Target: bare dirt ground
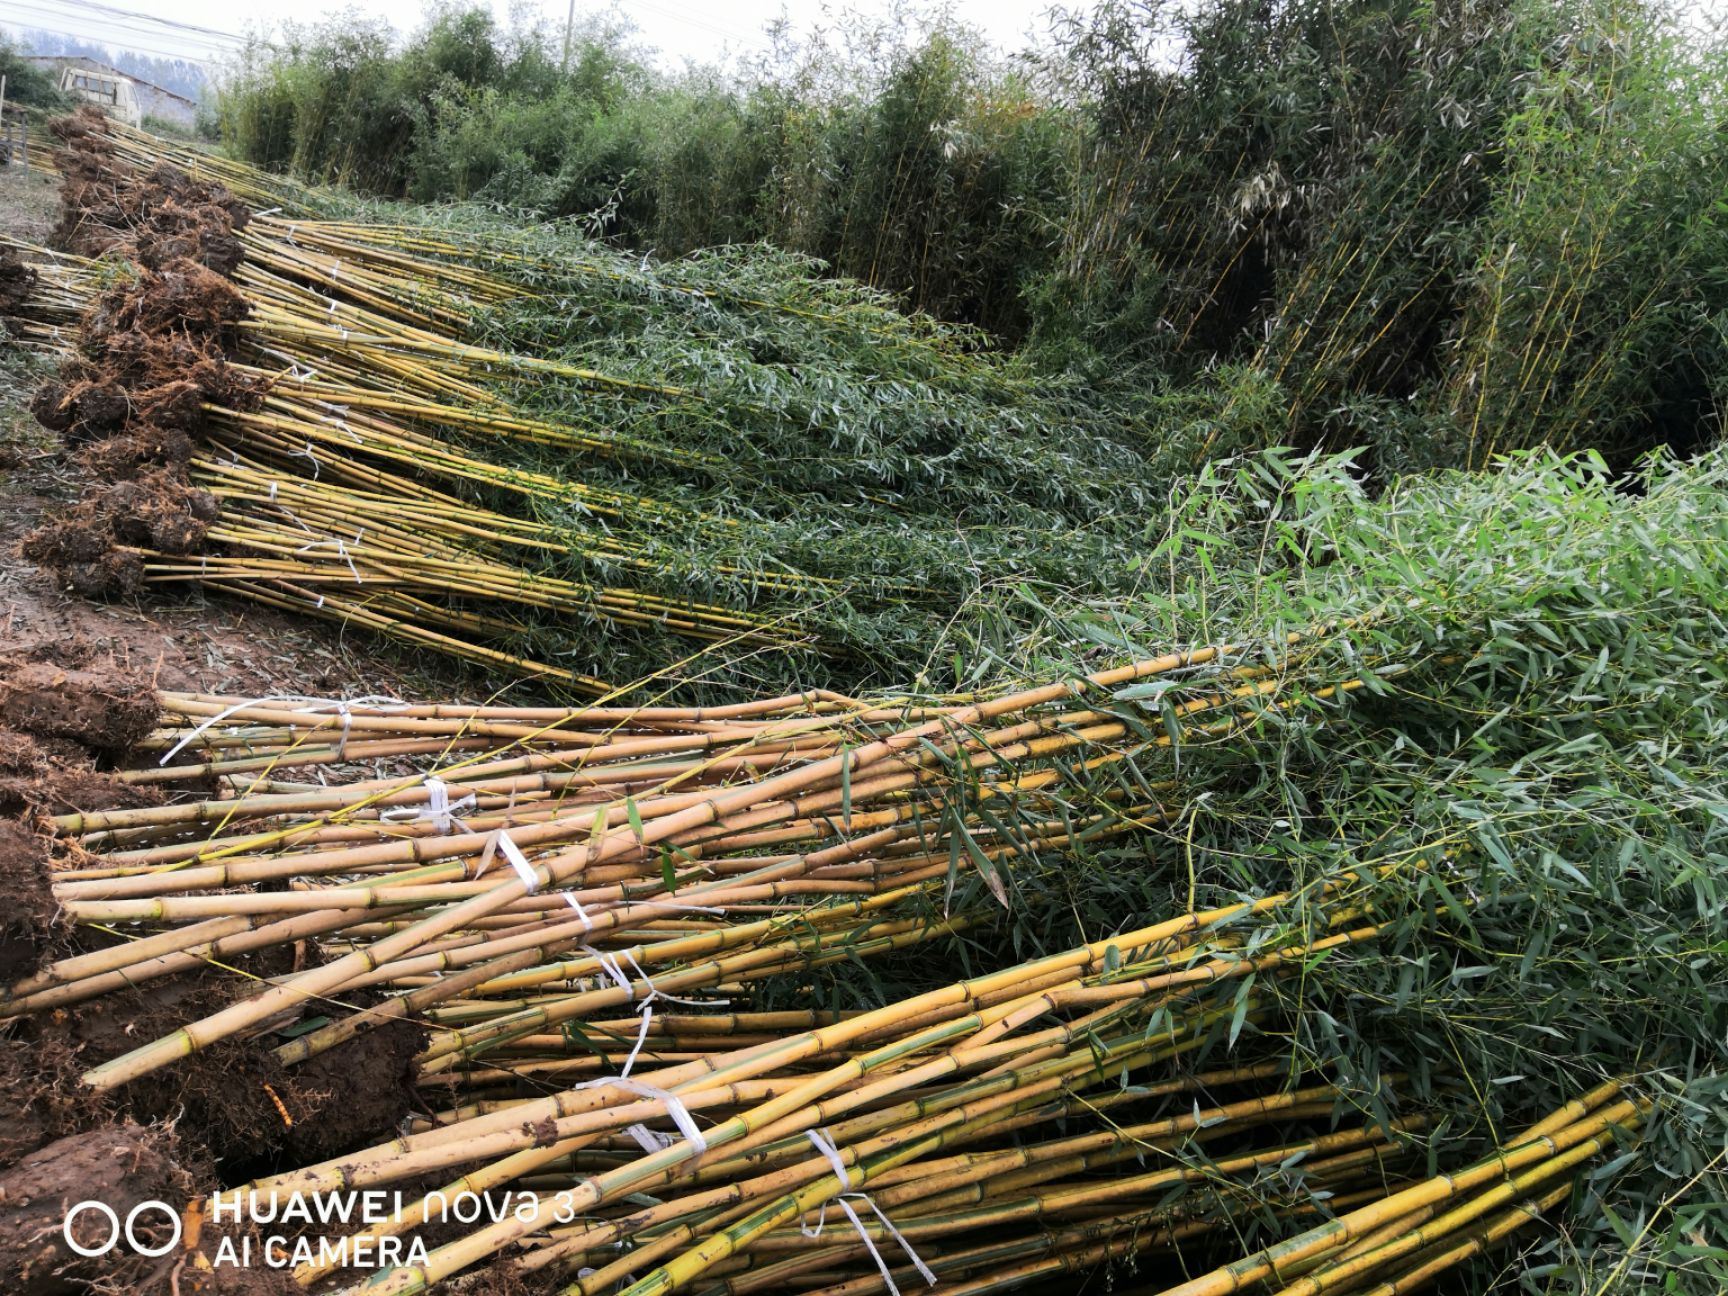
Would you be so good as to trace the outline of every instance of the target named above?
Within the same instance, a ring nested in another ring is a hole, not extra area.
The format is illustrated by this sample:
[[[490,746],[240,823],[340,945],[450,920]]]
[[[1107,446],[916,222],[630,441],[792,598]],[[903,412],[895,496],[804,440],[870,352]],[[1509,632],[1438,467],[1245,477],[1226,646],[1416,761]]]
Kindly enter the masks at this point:
[[[50,373],[51,365],[5,338],[0,329],[0,649],[87,660],[100,656],[149,676],[159,688],[256,696],[269,693],[443,695],[463,692],[463,681],[437,666],[421,667],[376,641],[258,607],[167,590],[142,602],[92,602],[60,589],[53,578],[18,556],[18,541],[56,509],[73,503],[78,488],[56,437],[39,427],[27,407],[31,391]],[[46,176],[0,168],[0,234],[36,243],[45,239],[58,214],[57,188]]]

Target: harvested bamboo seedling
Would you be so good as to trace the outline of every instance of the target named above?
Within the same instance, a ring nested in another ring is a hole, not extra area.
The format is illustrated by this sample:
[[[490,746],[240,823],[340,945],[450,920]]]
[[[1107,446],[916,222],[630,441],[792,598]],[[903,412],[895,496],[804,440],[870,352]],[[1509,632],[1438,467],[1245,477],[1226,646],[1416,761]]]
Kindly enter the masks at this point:
[[[63,128],[70,256],[28,251],[43,282],[16,326],[24,340],[68,358],[66,375],[36,401],[41,417],[78,440],[104,437],[103,467],[123,453],[182,472],[197,496],[160,505],[189,524],[140,528],[129,519],[37,540],[33,553],[93,593],[181,581],[374,630],[412,644],[603,694],[612,682],[658,673],[689,685],[883,681],[920,665],[927,637],[988,577],[1106,570],[1104,540],[1153,490],[1131,443],[1069,396],[1020,378],[958,334],[780,265],[767,300],[728,285],[739,269],[716,261],[707,287],[697,266],[625,271],[555,258],[555,249],[488,247],[458,232],[253,214],[230,190],[174,170],[161,142],[84,115]],[[191,388],[152,323],[197,296],[206,352],[222,365]],[[166,237],[152,221],[197,199],[204,225]],[[138,390],[120,427],[98,397],[118,383]],[[136,282],[114,286],[117,253],[134,262]],[[186,256],[230,280],[181,269]]]

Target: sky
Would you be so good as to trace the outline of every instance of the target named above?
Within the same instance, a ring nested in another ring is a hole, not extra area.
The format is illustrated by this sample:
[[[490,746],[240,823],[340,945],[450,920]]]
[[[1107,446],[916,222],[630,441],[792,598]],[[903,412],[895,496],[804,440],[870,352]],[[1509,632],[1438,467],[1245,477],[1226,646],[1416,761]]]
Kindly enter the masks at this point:
[[[348,5],[338,0],[0,0],[0,27],[49,30],[160,56],[218,61],[252,31],[271,28],[284,20],[308,22],[347,8],[386,19],[401,32],[417,26],[424,11],[422,0],[378,0]],[[890,15],[894,0],[575,0],[576,21],[615,14],[634,24],[641,44],[661,50],[663,64],[675,69],[687,62],[715,62],[729,55],[755,53],[768,45],[763,28],[782,16],[799,32],[834,24],[846,11],[877,19]],[[1044,30],[1043,16],[1054,0],[947,0],[955,15],[1007,51],[1027,44],[1027,33]],[[531,19],[542,19],[554,32],[561,31],[571,8],[565,0],[517,0],[517,7]],[[509,0],[491,0],[499,20],[507,21],[512,6]]]

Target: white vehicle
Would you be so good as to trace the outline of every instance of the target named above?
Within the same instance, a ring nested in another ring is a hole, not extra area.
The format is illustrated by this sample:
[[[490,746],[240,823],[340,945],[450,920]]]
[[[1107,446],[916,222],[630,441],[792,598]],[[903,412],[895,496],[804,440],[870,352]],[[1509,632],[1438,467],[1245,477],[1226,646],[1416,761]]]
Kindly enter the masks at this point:
[[[115,118],[130,126],[137,127],[141,124],[142,113],[131,81],[127,78],[71,66],[61,68],[59,84],[61,90],[75,97],[94,104]]]

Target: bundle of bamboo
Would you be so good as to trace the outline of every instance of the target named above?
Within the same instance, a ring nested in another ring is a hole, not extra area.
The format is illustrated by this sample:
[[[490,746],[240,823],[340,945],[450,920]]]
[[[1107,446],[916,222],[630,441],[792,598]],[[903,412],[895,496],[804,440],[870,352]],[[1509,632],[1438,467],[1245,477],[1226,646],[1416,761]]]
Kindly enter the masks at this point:
[[[219,515],[192,551],[122,539],[144,582],[186,582],[373,629],[414,644],[603,694],[608,679],[637,678],[698,646],[703,661],[671,672],[807,683],[820,663],[839,684],[911,674],[929,635],[988,574],[1107,572],[1096,531],[1118,529],[1153,495],[1132,438],[1049,384],[1022,379],[960,332],[896,314],[876,298],[769,260],[766,286],[726,260],[666,268],[567,257],[568,248],[493,234],[256,214],[236,227],[219,263],[239,291],[225,352],[247,400],[204,391],[190,412],[198,434],[188,458],[190,485],[215,497]],[[18,330],[27,343],[66,355],[111,353],[108,262],[36,255],[44,287]],[[163,162],[238,181],[234,164],[215,164],[123,127],[82,122],[80,166],[161,178]],[[81,214],[80,236],[114,225],[95,245],[113,250],[151,218],[151,195]],[[261,202],[273,179],[253,174],[241,190]],[[147,298],[164,290],[149,271],[139,290]],[[76,386],[55,407],[76,405]]]
[[[182,804],[59,816],[54,827],[78,849],[54,880],[66,915],[131,939],[54,962],[0,998],[0,1013],[24,1018],[203,965],[314,937],[329,957],[86,1072],[86,1084],[106,1092],[242,1036],[290,1068],[404,1018],[428,1029],[417,1083],[445,1104],[391,1143],[260,1179],[244,1195],[266,1219],[297,1193],[356,1193],[413,1183],[402,1210],[299,1262],[302,1283],[331,1283],[382,1237],[421,1240],[421,1252],[367,1280],[366,1291],[412,1293],[502,1255],[524,1271],[575,1277],[568,1291],[897,1290],[909,1272],[969,1291],[1000,1290],[1114,1258],[1198,1255],[1353,1207],[1254,1272],[1361,1291],[1456,1263],[1552,1205],[1584,1162],[1641,1119],[1646,1105],[1606,1089],[1455,1176],[1426,1183],[1416,1171],[1446,1119],[1403,1098],[1400,1076],[1318,1072],[1276,1045],[1316,962],[1384,935],[1377,898],[1391,873],[1426,871],[1449,846],[1170,919],[869,1009],[821,1003],[812,976],[957,936],[983,923],[1015,872],[1161,820],[1163,791],[1136,773],[1111,790],[1099,772],[1249,733],[1298,695],[1338,695],[1303,671],[1333,632],[1319,632],[1259,659],[1227,644],[1176,653],[1040,688],[967,699],[861,701],[818,692],[720,708],[525,708],[162,695],[170,722],[143,741],[158,763],[122,775],[136,785],[213,778],[227,794]],[[447,1203],[468,1193],[510,1202],[503,1217],[450,1239]],[[1171,725],[1150,730],[1134,713],[1154,691]],[[1247,1032],[1259,1042],[1222,1067],[1205,1060]],[[348,782],[287,782],[292,768],[349,775]],[[381,771],[430,758],[436,774]]]
[[[722,915],[780,899],[863,893],[862,910],[954,888],[962,865],[1006,904],[1005,859],[1141,826],[1161,815],[1155,788],[1102,794],[1086,809],[1068,803],[1069,762],[1085,769],[1131,761],[1135,754],[1238,731],[1278,701],[1286,669],[1307,643],[1295,635],[1284,659],[1249,666],[1224,645],[1167,655],[1081,679],[964,703],[860,702],[826,693],[720,708],[528,709],[372,706],[164,696],[164,707],[199,722],[147,740],[165,748],[162,766],[124,776],[137,783],[208,774],[246,782],[245,790],[215,801],[61,816],[56,828],[104,854],[98,866],[60,872],[55,891],[70,917],[83,922],[155,922],[170,928],[146,940],[59,963],[10,991],[2,1005],[16,1015],[194,965],[199,959],[366,925],[367,945],[88,1077],[101,1086],[136,1076],[314,997],[458,966],[474,969],[403,999],[419,1010],[480,980],[530,967],[601,934],[663,923],[666,906]],[[479,748],[427,775],[362,780],[336,789],[270,780],[276,767],[423,754],[431,745],[443,753]],[[1110,695],[1137,681],[1205,670],[1174,709],[1182,729],[1151,731]],[[961,920],[924,916],[872,931],[892,949]],[[533,1028],[583,1012],[581,1000],[531,1013]],[[188,768],[164,763],[192,743],[208,744],[210,759]],[[686,944],[631,950],[637,958],[684,957]],[[512,865],[514,877],[481,880],[495,856]],[[293,890],[237,893],[227,888],[291,881]],[[379,931],[375,919],[420,912],[428,916]],[[551,981],[597,971],[592,955],[577,970],[559,968]],[[781,929],[773,919],[751,925],[751,940]]]

